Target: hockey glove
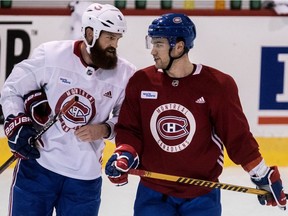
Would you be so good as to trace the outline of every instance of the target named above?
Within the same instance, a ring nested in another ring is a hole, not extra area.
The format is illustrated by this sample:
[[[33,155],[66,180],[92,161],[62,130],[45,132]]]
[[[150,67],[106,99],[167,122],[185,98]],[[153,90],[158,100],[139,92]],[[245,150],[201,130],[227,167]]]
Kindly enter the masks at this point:
[[[278,169],[276,166],[272,166],[274,167],[268,167],[265,171],[262,176],[257,176],[255,175],[251,177],[252,182],[256,185],[258,189],[262,189],[268,191],[272,193],[272,195],[258,195],[258,199],[261,205],[268,205],[277,206],[282,210],[286,210],[286,198],[285,194],[283,190],[282,183]]]
[[[15,117],[14,115],[9,115],[5,121],[4,126],[5,135],[6,135],[8,139],[8,143],[12,153],[17,157],[23,159],[35,159],[40,157],[40,154],[37,148],[35,147],[34,142],[34,138],[36,135],[36,131],[33,127],[31,118],[22,113]]]
[[[128,176],[127,172],[128,172],[130,168],[136,168],[139,164],[139,158],[137,153],[133,147],[129,145],[123,144],[116,148],[115,152],[113,154],[108,161],[105,168],[105,172],[111,182],[118,186],[120,186],[124,185],[128,183]]]
[[[51,115],[51,109],[48,103],[47,97],[44,91],[45,90],[39,89],[41,90],[35,90],[31,92],[24,96],[24,105],[25,113],[29,116],[30,116],[33,122],[35,127],[40,128],[41,128],[46,124],[47,124],[49,120],[49,116]]]

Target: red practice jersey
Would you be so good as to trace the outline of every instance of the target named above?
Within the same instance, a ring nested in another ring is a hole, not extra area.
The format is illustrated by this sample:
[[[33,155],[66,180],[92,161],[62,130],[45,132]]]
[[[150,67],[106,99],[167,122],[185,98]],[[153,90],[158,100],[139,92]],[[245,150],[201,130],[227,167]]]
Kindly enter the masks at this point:
[[[199,64],[191,75],[181,78],[173,78],[153,66],[137,71],[131,78],[126,89],[126,97],[121,109],[119,120],[116,126],[116,145],[128,144],[134,147],[140,158],[140,168],[149,171],[212,181],[217,181],[223,169],[224,146],[226,148],[229,156],[236,164],[245,165],[261,156],[259,152],[258,145],[250,131],[248,123],[241,106],[237,86],[232,77],[213,68]],[[141,178],[142,184],[162,193],[182,198],[192,198],[207,193],[210,189],[202,187],[148,178]]]

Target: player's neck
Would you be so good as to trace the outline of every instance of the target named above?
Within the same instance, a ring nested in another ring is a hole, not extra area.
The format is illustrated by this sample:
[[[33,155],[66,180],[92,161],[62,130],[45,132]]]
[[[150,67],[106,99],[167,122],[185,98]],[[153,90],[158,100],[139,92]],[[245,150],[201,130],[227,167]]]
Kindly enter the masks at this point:
[[[170,77],[177,78],[182,78],[187,76],[194,72],[194,66],[189,60],[189,59],[182,60],[178,59],[180,60],[174,60],[174,61],[171,67],[167,72],[167,73]]]

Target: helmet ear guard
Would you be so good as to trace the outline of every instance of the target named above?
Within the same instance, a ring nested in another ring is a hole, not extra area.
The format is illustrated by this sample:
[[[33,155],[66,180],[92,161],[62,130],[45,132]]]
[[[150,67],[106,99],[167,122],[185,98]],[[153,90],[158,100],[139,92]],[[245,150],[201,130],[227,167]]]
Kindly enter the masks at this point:
[[[88,54],[89,52],[90,54],[90,48],[94,46],[97,39],[99,38],[101,31],[105,31],[113,33],[118,33],[122,34],[126,32],[127,28],[126,21],[123,15],[119,9],[109,4],[105,4],[93,3],[86,9],[82,16],[82,27],[81,29],[82,33],[82,37],[87,47]],[[92,43],[89,44],[87,40],[86,39],[85,34],[86,30],[89,26],[93,31],[93,38]]]
[[[154,20],[148,29],[148,36],[152,38],[155,37],[160,37],[167,38],[171,48],[173,48],[179,40],[179,39],[184,41],[185,45],[185,50],[188,52],[194,45],[194,40],[196,37],[196,28],[194,24],[190,18],[184,14],[170,13],[166,14],[165,14],[158,18]],[[146,48],[148,44],[148,37],[146,37]]]

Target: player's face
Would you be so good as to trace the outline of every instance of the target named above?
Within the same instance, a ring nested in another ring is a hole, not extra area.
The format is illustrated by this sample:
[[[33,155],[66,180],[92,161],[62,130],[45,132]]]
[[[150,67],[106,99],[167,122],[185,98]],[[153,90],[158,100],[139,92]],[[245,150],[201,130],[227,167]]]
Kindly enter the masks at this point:
[[[118,45],[118,41],[122,36],[122,34],[114,33],[113,33],[102,31],[94,46],[91,49],[91,59],[94,65],[100,68],[107,69],[112,69],[116,67],[117,63],[117,54],[116,49]]]
[[[169,53],[170,46],[167,39],[165,38],[152,38],[151,42],[152,44],[152,48],[151,53],[154,59],[156,68],[161,69],[165,69],[168,65],[170,60]]]

